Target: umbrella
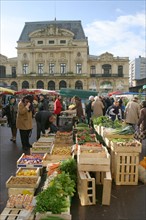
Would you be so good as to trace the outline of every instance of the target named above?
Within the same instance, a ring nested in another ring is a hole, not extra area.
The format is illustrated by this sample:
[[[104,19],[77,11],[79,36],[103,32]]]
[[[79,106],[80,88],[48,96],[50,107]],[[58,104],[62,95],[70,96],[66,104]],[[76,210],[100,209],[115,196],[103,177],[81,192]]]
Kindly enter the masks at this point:
[[[118,90],[113,92],[108,93],[109,96],[116,95],[120,95],[122,92]]]
[[[20,94],[24,95],[31,94],[35,94],[34,91],[30,91],[27,89],[22,89],[20,90],[15,92],[15,95],[22,95]]]
[[[2,87],[0,87],[0,93],[3,94],[14,94],[15,92],[15,90],[10,89]]]
[[[20,90],[14,93],[18,95],[21,94],[25,95],[28,94],[32,94],[37,95],[42,94],[47,95],[45,94],[55,95],[59,94],[57,92],[53,90],[39,89],[24,89]]]
[[[27,89],[28,91],[33,92],[35,92],[33,93],[37,95],[38,93],[38,95],[41,94],[48,95],[46,94],[54,95],[58,95],[58,93],[54,90],[40,89]]]

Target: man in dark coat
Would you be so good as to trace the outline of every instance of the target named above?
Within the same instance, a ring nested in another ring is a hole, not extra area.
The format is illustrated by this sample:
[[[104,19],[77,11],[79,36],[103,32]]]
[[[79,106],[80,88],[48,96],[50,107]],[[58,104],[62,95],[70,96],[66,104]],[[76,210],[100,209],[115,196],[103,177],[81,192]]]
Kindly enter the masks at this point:
[[[42,110],[44,111],[40,111],[36,113],[35,118],[37,126],[37,141],[40,137],[42,131],[42,134],[45,134],[45,130],[48,130],[49,128],[49,132],[52,133],[56,133],[58,129],[57,128],[57,127],[52,123],[56,121],[56,119],[55,115],[51,113],[48,111]]]

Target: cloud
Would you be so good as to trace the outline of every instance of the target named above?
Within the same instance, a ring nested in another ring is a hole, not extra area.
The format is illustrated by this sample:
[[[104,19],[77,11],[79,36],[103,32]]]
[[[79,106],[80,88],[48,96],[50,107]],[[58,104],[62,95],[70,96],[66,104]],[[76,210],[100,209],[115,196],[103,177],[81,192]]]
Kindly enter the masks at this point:
[[[145,14],[143,13],[137,13],[136,15],[132,15],[120,16],[114,21],[106,20],[103,21],[99,20],[87,25],[84,29],[85,33],[88,38],[90,53],[90,54],[95,55],[100,55],[100,53],[103,53],[107,51],[113,53],[113,55],[117,56],[121,56],[128,57],[131,59],[140,56],[138,55],[145,56]]]

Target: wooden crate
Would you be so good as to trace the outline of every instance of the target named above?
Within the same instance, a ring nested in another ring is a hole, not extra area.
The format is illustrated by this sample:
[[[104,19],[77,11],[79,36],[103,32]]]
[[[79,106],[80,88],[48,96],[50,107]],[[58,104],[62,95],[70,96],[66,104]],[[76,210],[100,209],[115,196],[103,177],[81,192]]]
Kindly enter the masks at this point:
[[[92,153],[91,151],[90,153],[86,152],[84,154],[84,150],[83,152],[81,152],[82,146],[79,145],[78,148],[77,157],[78,167],[79,171],[110,171],[110,155],[105,147],[102,147],[104,146],[95,149],[95,147],[91,148],[83,148],[86,150],[92,150],[92,148],[94,152]],[[104,151],[104,157],[102,157],[102,151]]]
[[[39,186],[41,179],[40,175],[39,177],[19,177],[11,176],[6,182],[6,187],[9,188],[37,188]],[[11,181],[13,178],[16,182],[16,179],[23,179],[20,181],[27,180],[29,183],[28,184],[24,183],[20,183],[18,182],[17,184],[17,182],[14,184],[11,183]],[[33,179],[34,183],[31,182]],[[30,179],[30,183],[29,181]]]
[[[20,176],[20,177],[24,176],[28,176],[26,172],[27,171],[31,171],[31,170],[35,171],[35,175],[29,175],[29,177],[39,177],[41,172],[40,173],[40,168],[18,168],[18,170],[16,172],[16,176]],[[25,172],[24,175],[22,172],[24,171]],[[22,174],[20,175],[21,172]]]
[[[28,188],[24,187],[26,188],[8,188],[8,193],[9,197],[12,195],[25,194],[23,195],[29,194],[30,195],[34,195],[36,190],[36,188]]]
[[[34,214],[29,211],[23,209],[11,208],[5,208],[1,214],[0,217],[1,220],[34,220]]]
[[[66,160],[74,157],[71,155],[51,155],[47,153],[46,153],[43,160],[43,167],[47,167],[47,164],[50,163],[54,163],[60,161]]]
[[[51,136],[47,137],[40,137],[37,142],[42,143],[50,143],[54,142],[55,138],[55,136]]]
[[[88,205],[92,205],[96,204],[96,200],[95,183],[95,178],[91,178],[90,174],[88,173],[90,172],[83,171],[79,171],[78,174],[78,182],[77,186],[78,188],[78,192],[80,200],[82,206]]]
[[[119,152],[123,153],[121,152],[126,153],[131,153],[135,152],[140,153],[142,149],[142,144],[138,141],[137,140],[133,140],[135,144],[135,146],[130,146],[129,147],[128,142],[123,143],[122,142],[123,146],[119,146],[117,142],[113,142],[113,141],[110,142],[110,146],[112,150],[118,153],[118,152],[121,153]]]
[[[26,168],[42,168],[43,167],[42,163],[44,155],[44,153],[42,154],[43,153],[38,153],[38,155],[42,158],[40,162],[38,163],[33,163],[33,160],[31,160],[30,159],[30,163],[24,163],[20,161],[25,157],[25,156],[24,152],[19,159],[17,161],[17,168],[21,168],[19,167]],[[34,152],[32,155],[28,155],[30,156],[37,155],[37,153],[34,154]],[[32,164],[31,162],[32,161]]]
[[[96,181],[96,184],[101,184],[103,185],[102,198],[102,205],[110,205],[111,195],[112,180],[111,173],[110,171],[106,172],[96,172],[96,179],[95,177]]]
[[[112,166],[112,172],[116,185],[137,185],[138,183],[138,173],[139,157],[139,153],[131,153],[127,152],[127,153],[112,152],[112,161],[113,159]]]

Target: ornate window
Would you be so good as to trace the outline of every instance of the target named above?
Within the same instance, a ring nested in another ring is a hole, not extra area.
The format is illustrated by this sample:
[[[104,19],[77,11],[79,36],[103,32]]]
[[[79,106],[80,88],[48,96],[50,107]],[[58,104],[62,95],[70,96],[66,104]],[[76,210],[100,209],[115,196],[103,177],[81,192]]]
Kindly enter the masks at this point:
[[[40,89],[44,89],[44,82],[40,80],[40,81],[37,82],[37,88]]]
[[[75,89],[83,89],[83,83],[79,80],[77,81],[76,81],[75,85]]]
[[[43,74],[43,70],[44,64],[43,63],[39,63],[38,66],[38,74]]]
[[[63,80],[59,82],[59,90],[62,88],[67,88],[67,85],[65,81]]]
[[[90,68],[90,74],[96,74],[96,67],[92,65]]]
[[[55,90],[55,82],[53,81],[49,81],[48,84],[48,90]]]
[[[23,73],[24,75],[28,74],[28,64],[24,63],[26,64],[23,64]]]
[[[26,89],[29,88],[29,82],[27,81],[23,81],[22,84],[22,89]]]
[[[55,72],[55,64],[54,63],[50,63],[49,66],[49,74],[54,74]]]
[[[60,72],[61,74],[65,74],[66,72],[66,64],[65,63],[61,63],[60,66]]]
[[[11,69],[12,73],[12,77],[16,77],[16,67],[12,67]]]
[[[18,86],[17,82],[13,81],[12,83],[11,81],[11,85],[12,89],[17,90],[18,90]]]
[[[109,64],[104,64],[103,66],[102,64],[103,74],[111,74],[111,65]]]
[[[123,75],[123,67],[124,66],[120,65],[118,67],[118,75],[121,76]]]
[[[81,74],[82,72],[82,64],[78,63],[76,65],[76,72],[77,74]]]

